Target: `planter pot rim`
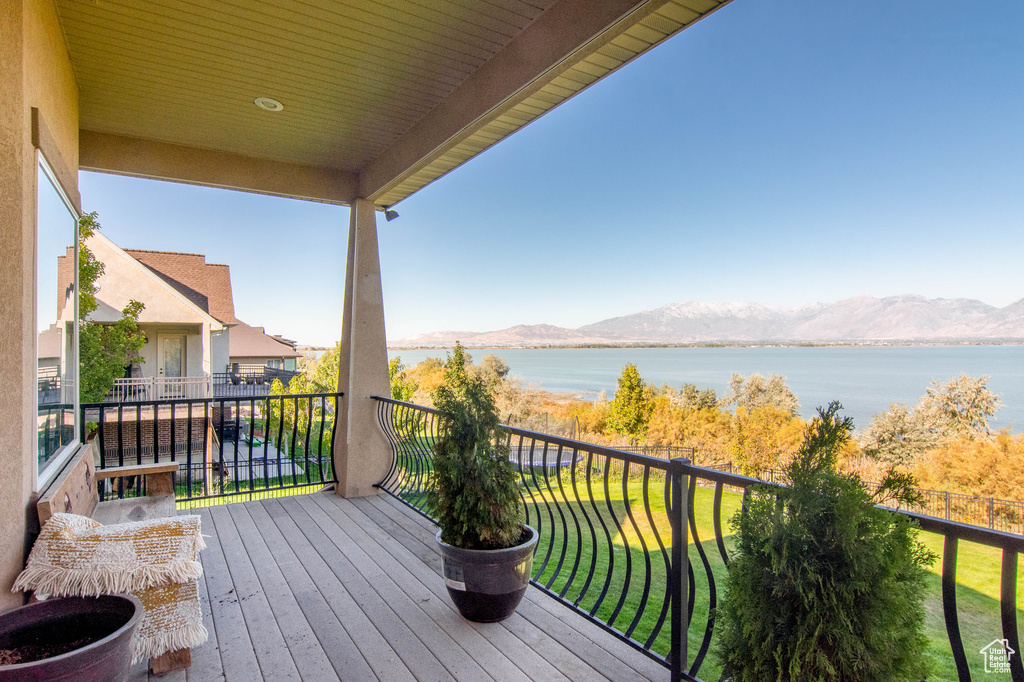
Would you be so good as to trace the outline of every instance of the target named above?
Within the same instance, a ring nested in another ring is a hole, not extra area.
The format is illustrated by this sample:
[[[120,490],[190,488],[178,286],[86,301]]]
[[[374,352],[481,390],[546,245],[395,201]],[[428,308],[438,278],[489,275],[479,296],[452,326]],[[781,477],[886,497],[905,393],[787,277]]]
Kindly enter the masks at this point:
[[[134,606],[134,613],[125,623],[103,638],[86,645],[58,655],[39,660],[2,666],[4,672],[16,672],[23,669],[27,669],[45,662],[58,661],[77,655],[87,648],[96,648],[114,639],[125,631],[134,629],[144,615],[144,608],[142,602],[132,594],[103,594],[98,596],[76,597],[78,596],[56,597],[23,606],[0,614],[0,618],[14,614],[28,611],[54,609],[53,605],[66,600],[97,600],[116,598],[131,602]]]
[[[460,547],[445,542],[441,539],[442,531],[438,530],[435,536],[437,541],[442,547],[461,552],[486,553],[493,555],[499,555],[503,553],[510,553],[521,552],[525,546],[536,545],[539,540],[539,534],[537,530],[527,524],[523,524],[523,528],[529,532],[530,536],[526,541],[508,548],[494,549],[472,549]]]

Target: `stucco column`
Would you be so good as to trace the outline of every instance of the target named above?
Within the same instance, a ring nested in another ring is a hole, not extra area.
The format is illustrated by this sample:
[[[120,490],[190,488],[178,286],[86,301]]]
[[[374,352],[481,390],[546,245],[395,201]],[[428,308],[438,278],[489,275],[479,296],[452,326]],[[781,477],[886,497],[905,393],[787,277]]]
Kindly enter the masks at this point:
[[[357,199],[351,206],[339,377],[339,388],[344,394],[336,425],[334,464],[338,483],[336,493],[345,497],[356,497],[377,494],[375,484],[380,483],[390,468],[392,451],[378,423],[376,402],[370,396],[388,396],[390,392],[388,374],[383,302],[374,205],[369,200]]]

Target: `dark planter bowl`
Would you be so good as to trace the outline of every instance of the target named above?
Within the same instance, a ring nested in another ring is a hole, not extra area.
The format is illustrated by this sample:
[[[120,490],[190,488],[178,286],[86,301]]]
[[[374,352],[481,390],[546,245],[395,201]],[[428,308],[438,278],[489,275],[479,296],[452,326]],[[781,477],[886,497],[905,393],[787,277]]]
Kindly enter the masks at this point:
[[[436,536],[443,559],[445,582],[452,600],[463,617],[468,620],[481,623],[498,622],[512,615],[526,592],[532,571],[533,558],[539,538],[537,531],[530,526],[523,527],[530,534],[528,539],[520,545],[500,550],[477,550],[460,548],[442,542],[440,530]]]
[[[0,614],[0,648],[7,649],[25,645],[72,642],[84,637],[102,634],[101,639],[85,646],[60,655],[32,662],[0,666],[0,682],[15,682],[44,681],[104,682],[127,679],[131,665],[132,651],[132,636],[143,615],[143,605],[132,595],[103,595],[99,597],[70,597],[43,601]]]

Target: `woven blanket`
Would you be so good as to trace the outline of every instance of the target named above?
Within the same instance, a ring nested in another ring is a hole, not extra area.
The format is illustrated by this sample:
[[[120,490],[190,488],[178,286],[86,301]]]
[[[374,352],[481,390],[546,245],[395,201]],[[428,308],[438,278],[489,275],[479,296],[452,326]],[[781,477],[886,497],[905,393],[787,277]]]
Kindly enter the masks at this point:
[[[133,593],[143,603],[145,614],[133,638],[133,662],[155,657],[169,651],[198,646],[207,640],[208,633],[203,623],[197,581],[190,580],[184,583],[174,583],[150,587]]]
[[[26,568],[16,580],[12,591],[36,591],[38,595],[73,596],[94,596],[104,593],[134,592],[154,585],[171,582],[179,583],[198,578],[202,573],[202,566],[196,559],[198,552],[205,547],[200,531],[201,518],[197,516],[181,516],[105,526],[84,516],[64,513],[53,514],[44,526],[31,551]]]
[[[200,533],[201,517],[181,516],[104,526],[86,517],[58,512],[45,524],[31,551],[27,566],[15,582],[13,590],[34,591],[40,600],[52,596],[94,596],[104,593],[133,593],[144,605],[144,615],[133,639],[133,662],[158,656],[166,652],[200,645],[208,639],[208,633],[202,622],[197,580],[203,573],[196,554],[206,546]]]

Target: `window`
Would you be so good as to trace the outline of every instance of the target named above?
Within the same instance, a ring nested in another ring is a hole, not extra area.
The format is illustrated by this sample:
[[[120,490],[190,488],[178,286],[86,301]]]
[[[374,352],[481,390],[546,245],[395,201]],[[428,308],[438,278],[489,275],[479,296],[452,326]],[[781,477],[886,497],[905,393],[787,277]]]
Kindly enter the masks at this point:
[[[78,441],[78,333],[77,297],[78,224],[76,212],[42,153],[38,153],[37,190],[37,270],[36,285],[37,325],[37,437],[36,441],[37,489],[41,489],[75,448]]]

